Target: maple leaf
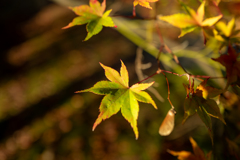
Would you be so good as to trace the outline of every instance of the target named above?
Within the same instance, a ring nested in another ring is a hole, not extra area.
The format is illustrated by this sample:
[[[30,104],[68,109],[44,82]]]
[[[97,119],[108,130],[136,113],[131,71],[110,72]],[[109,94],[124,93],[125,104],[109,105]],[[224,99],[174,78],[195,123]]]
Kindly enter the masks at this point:
[[[105,71],[106,78],[110,81],[100,81],[96,83],[93,87],[81,91],[77,91],[76,93],[85,92],[90,92],[101,95],[106,95],[102,100],[100,106],[100,113],[93,126],[93,130],[104,120],[108,118],[117,113],[120,109],[123,116],[131,125],[135,134],[136,139],[138,138],[139,132],[138,134],[137,122],[139,107],[138,101],[145,103],[149,103],[153,105],[157,110],[157,107],[155,103],[147,92],[143,91],[144,90],[151,86],[154,82],[150,83],[134,84],[130,88],[128,84],[129,82],[129,78],[127,68],[121,60],[121,65],[120,74],[115,70],[100,63]]]
[[[228,82],[226,87],[231,84],[236,83],[239,87],[240,85],[240,60],[238,58],[240,54],[239,52],[238,54],[231,48],[233,47],[229,47],[229,49],[228,54],[221,55],[221,56],[215,59],[216,58],[212,58],[213,60],[218,62],[225,66],[226,70],[227,78],[227,82]]]
[[[192,153],[188,151],[176,151],[168,150],[168,152],[174,156],[178,156],[178,159],[181,160],[210,160],[211,158],[211,152],[212,154],[211,150],[206,156],[204,153],[201,148],[200,148],[192,137],[189,138],[189,139],[192,145],[193,151],[193,153]]]
[[[223,92],[223,90],[215,88],[208,86],[206,86],[208,79],[207,79],[200,83],[196,89],[197,90],[194,90],[192,85],[191,88],[186,85],[184,85],[184,86],[188,93],[184,103],[184,109],[185,111],[183,121],[182,123],[184,123],[188,117],[196,113],[197,113],[208,129],[209,134],[213,144],[212,129],[212,124],[210,116],[216,118],[220,120],[225,124],[226,124],[221,114],[218,106],[216,102],[212,99]]]
[[[222,15],[216,16],[217,17],[208,18],[204,20],[204,16],[205,12],[204,10],[205,2],[204,0],[196,12],[194,10],[187,6],[182,3],[188,14],[184,14],[180,13],[168,16],[159,16],[159,19],[167,22],[171,24],[176,27],[180,28],[181,30],[181,34],[178,36],[181,37],[188,33],[193,31],[198,28],[208,27],[214,25],[218,20],[222,18]]]
[[[231,18],[233,19],[226,24],[225,23],[221,21],[217,23],[216,24],[216,29],[213,30],[214,36],[214,38],[221,42],[223,42],[223,45],[228,45],[230,41],[231,42],[236,43],[236,42],[240,42],[239,39],[240,38],[236,35],[240,32],[240,30],[236,30],[235,25],[236,21],[235,23],[235,18]]]
[[[147,8],[152,9],[152,8],[149,3],[150,2],[156,2],[159,0],[134,0],[133,4],[134,6],[134,7],[139,4],[140,5]]]
[[[88,33],[86,39],[85,37],[85,41],[92,37],[92,36],[97,34],[102,30],[103,26],[108,27],[114,27],[115,25],[111,17],[109,17],[111,10],[104,12],[106,7],[106,0],[103,0],[102,4],[101,4],[96,0],[90,0],[89,5],[82,5],[75,7],[71,7],[69,8],[79,16],[75,18],[74,17],[73,21],[63,28],[64,29],[74,26],[79,25],[87,24],[87,31]]]

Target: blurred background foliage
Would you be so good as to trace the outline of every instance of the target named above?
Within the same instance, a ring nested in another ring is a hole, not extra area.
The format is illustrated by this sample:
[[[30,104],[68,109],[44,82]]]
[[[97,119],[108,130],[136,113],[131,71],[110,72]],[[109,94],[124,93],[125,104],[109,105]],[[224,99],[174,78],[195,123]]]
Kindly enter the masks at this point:
[[[175,122],[176,126],[172,134],[167,137],[161,137],[158,133],[159,127],[166,114],[171,107],[167,101],[167,87],[165,78],[161,75],[155,76],[153,80],[157,82],[155,88],[165,101],[161,102],[151,94],[158,106],[158,110],[147,104],[140,104],[140,110],[138,122],[140,137],[136,141],[132,129],[128,123],[119,113],[101,123],[92,133],[92,126],[99,113],[99,106],[102,97],[90,93],[74,94],[75,91],[88,88],[100,80],[106,79],[103,71],[98,62],[119,70],[121,58],[129,70],[131,85],[139,81],[135,71],[136,51],[139,45],[143,50],[143,64],[150,62],[152,67],[142,72],[146,75],[150,75],[156,71],[157,67],[156,56],[160,45],[158,36],[155,32],[155,22],[150,20],[143,21],[123,18],[122,16],[115,16],[113,19],[118,28],[106,28],[88,41],[82,42],[86,35],[85,26],[77,26],[66,30],[62,30],[76,15],[66,7],[88,4],[88,0],[28,0],[24,1],[12,0],[0,0],[0,29],[1,41],[0,45],[1,55],[0,64],[1,68],[0,91],[0,160],[84,160],[97,159],[142,160],[177,159],[168,153],[166,149],[192,151],[189,136],[193,137],[206,154],[211,149],[218,159],[234,159],[239,156],[240,131],[240,107],[239,96],[233,93],[227,92],[220,106],[225,118],[227,125],[222,124],[219,120],[213,119],[214,137],[215,143],[213,148],[206,129],[197,116],[193,116],[183,126],[181,122],[183,117],[183,104],[186,94],[182,84],[187,82],[187,78],[168,74],[171,93],[170,97],[177,112]],[[179,30],[167,24],[160,24],[161,31],[164,36],[165,43],[170,47],[179,58],[183,66],[189,71],[194,74],[216,76],[221,76],[225,74],[222,66],[212,61],[209,57],[219,57],[214,51],[214,39],[211,46],[204,47],[203,38],[200,32],[191,33],[178,40]],[[159,2],[152,4],[154,11],[138,6],[137,11],[138,16],[145,18],[153,17],[159,14],[168,15],[182,11],[176,0],[159,0]],[[113,15],[123,15],[128,16],[132,14],[132,1],[126,0],[107,0],[107,8],[113,8]],[[224,1],[220,3],[220,7],[227,19],[240,14],[240,3],[232,1]],[[171,56],[166,53],[161,55],[162,68],[182,74],[182,70],[173,60]],[[222,79],[209,82],[215,87],[223,87],[226,82]],[[194,0],[184,1],[195,9],[200,3]]]

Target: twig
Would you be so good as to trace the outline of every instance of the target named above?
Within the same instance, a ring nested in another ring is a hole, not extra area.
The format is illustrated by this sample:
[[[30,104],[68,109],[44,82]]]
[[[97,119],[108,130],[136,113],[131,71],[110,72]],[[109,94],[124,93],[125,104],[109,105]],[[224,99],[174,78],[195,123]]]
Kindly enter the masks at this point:
[[[146,66],[147,65],[142,64],[142,49],[140,48],[138,48],[136,54],[135,66],[135,70],[139,80],[143,80],[144,79],[144,75],[142,71],[143,69],[147,69]],[[148,90],[155,95],[155,96],[159,101],[164,102],[164,99],[163,98],[159,93],[154,87],[149,87]],[[139,82],[137,83],[139,83],[143,82],[141,81]],[[146,77],[149,78],[151,77]]]

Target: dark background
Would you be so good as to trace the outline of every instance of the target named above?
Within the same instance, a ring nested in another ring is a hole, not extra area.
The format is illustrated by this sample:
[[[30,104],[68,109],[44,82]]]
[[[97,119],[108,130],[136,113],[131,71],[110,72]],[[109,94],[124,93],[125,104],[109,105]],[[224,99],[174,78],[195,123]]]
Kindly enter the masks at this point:
[[[136,141],[130,124],[124,119],[120,113],[103,122],[92,133],[92,126],[99,113],[98,109],[102,97],[91,93],[74,94],[75,91],[88,88],[100,80],[106,80],[103,70],[100,66],[99,62],[112,67],[119,71],[121,58],[129,70],[130,78],[130,85],[138,82],[134,68],[135,56],[137,46],[123,36],[114,29],[105,27],[97,36],[93,36],[89,41],[83,42],[86,35],[86,26],[77,26],[64,30],[60,29],[67,25],[76,15],[66,7],[89,2],[85,1],[64,1],[30,0],[23,1],[13,0],[1,0],[0,5],[0,88],[0,160],[70,160],[103,159],[135,160],[146,159],[177,159],[167,153],[167,149],[192,151],[188,137],[192,135],[206,153],[212,149],[211,142],[206,129],[196,118],[191,119],[197,123],[188,132],[178,128],[172,137],[161,137],[158,133],[158,129],[170,106],[167,100],[167,88],[165,78],[161,76],[156,76],[155,81],[159,82],[158,91],[166,101],[161,103],[151,94],[159,107],[157,111],[150,105],[140,103],[140,109],[138,123],[140,137]],[[187,80],[179,78],[177,83],[175,75],[168,75],[171,91],[171,98],[177,111],[176,120],[176,125],[181,124],[183,113],[183,103],[186,95],[182,84]],[[155,58],[144,52],[144,62],[152,62],[152,67],[144,72],[149,75],[155,72],[157,66]],[[132,2],[120,1],[128,10],[119,13],[127,15],[131,14]],[[175,41],[179,32],[173,29],[172,33],[167,33],[171,40]],[[167,7],[178,8],[178,6],[172,6],[170,2],[162,3],[164,10],[172,10]],[[219,152],[223,150],[225,144],[219,144]],[[107,6],[113,5],[116,1],[108,1]],[[224,128],[217,120],[216,124],[220,129]]]

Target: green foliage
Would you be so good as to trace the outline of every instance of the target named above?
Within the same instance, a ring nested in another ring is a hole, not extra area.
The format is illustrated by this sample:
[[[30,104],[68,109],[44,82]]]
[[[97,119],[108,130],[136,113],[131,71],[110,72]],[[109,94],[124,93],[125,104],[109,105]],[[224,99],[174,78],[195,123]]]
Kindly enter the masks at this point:
[[[74,18],[72,22],[70,23],[65,27],[62,29],[65,29],[73,26],[86,24],[87,22],[87,31],[88,33],[86,39],[85,37],[85,41],[91,38],[92,36],[97,34],[102,30],[103,26],[108,27],[113,27],[115,26],[113,22],[111,17],[109,17],[111,10],[104,12],[106,7],[106,0],[103,1],[101,5],[97,0],[90,0],[90,5],[82,5],[77,7],[69,8],[72,10],[76,13],[79,17]]]
[[[185,85],[184,86],[187,91],[187,96],[185,100],[184,105],[185,113],[183,123],[185,122],[188,117],[196,113],[197,113],[204,123],[208,129],[211,138],[213,143],[212,124],[210,116],[220,119],[222,122],[226,124],[215,101],[209,98],[213,98],[217,96],[223,92],[223,90],[218,89],[208,86],[206,86],[208,78],[206,80],[199,84],[199,85],[195,91],[194,90],[194,89],[189,86]]]
[[[160,135],[168,136],[174,128],[174,119],[175,113],[174,106],[170,99],[170,85],[166,74],[172,74],[180,77],[187,76],[189,83],[184,85],[187,95],[184,102],[184,110],[183,125],[189,117],[198,114],[198,115],[207,128],[213,145],[214,135],[213,126],[211,117],[217,118],[226,126],[226,122],[219,108],[219,99],[229,90],[229,86],[234,86],[232,89],[237,91],[234,87],[240,87],[240,71],[239,50],[236,44],[240,42],[238,34],[239,30],[236,29],[237,22],[234,17],[227,23],[224,22],[225,18],[219,7],[220,0],[202,1],[196,11],[186,4],[180,1],[179,3],[186,13],[178,13],[166,16],[159,15],[151,19],[152,26],[146,29],[153,35],[157,33],[159,37],[161,46],[159,50],[150,42],[151,38],[147,39],[135,28],[138,27],[142,29],[140,24],[136,25],[137,23],[131,24],[131,20],[127,20],[123,18],[115,17],[112,19],[109,15],[111,10],[105,12],[106,2],[104,0],[101,6],[97,0],[90,0],[90,6],[85,5],[77,7],[71,8],[79,17],[75,18],[66,28],[87,23],[87,28],[88,34],[85,40],[100,32],[103,26],[112,27],[114,26],[113,20],[118,26],[117,30],[134,43],[145,50],[152,55],[157,57],[158,69],[154,74],[139,82],[130,87],[128,85],[129,81],[128,72],[123,62],[121,67],[120,74],[115,70],[100,63],[105,70],[105,74],[109,81],[99,81],[91,88],[76,92],[91,92],[101,95],[105,95],[100,105],[100,113],[93,126],[93,130],[104,120],[115,114],[121,110],[122,116],[131,124],[137,140],[139,134],[138,132],[137,123],[139,108],[138,101],[152,104],[156,109],[156,105],[148,93],[143,91],[151,86],[154,83],[140,83],[158,74],[164,74],[167,83],[168,93],[167,98],[171,107],[159,130]],[[155,22],[163,23],[161,21],[167,22],[176,27],[181,29],[181,33],[178,37],[182,37],[189,33],[199,29],[202,31],[204,38],[205,50],[199,53],[196,51],[183,50],[176,52],[171,50],[164,41],[164,37],[159,30],[158,26],[154,26]],[[201,67],[206,73],[209,73],[208,69],[204,69],[206,63],[213,66],[214,73],[222,74],[222,70],[226,72],[226,77],[214,77],[214,75],[194,75],[183,66],[178,59],[178,57],[185,57],[194,59],[203,63]],[[133,14],[132,19],[136,18],[135,8],[138,4],[148,9],[152,9],[149,2],[156,2],[159,0],[133,0]],[[207,84],[209,79],[216,79],[222,79],[226,78],[227,82],[224,88],[219,89]],[[194,154],[186,153],[191,157],[200,156],[200,159],[210,159],[209,156],[205,156],[199,148],[194,140],[190,140],[196,152]],[[160,61],[163,65],[173,69],[170,71],[161,69]],[[172,151],[172,155],[180,155],[184,157],[186,152],[177,153]],[[207,12],[207,7],[216,9],[217,14],[213,11]],[[202,82],[198,85],[194,85],[195,80]],[[210,58],[217,55],[218,58]],[[213,44],[213,48],[209,47]],[[212,50],[207,52],[206,50]],[[173,60],[175,63],[171,63]]]
[[[101,81],[97,83],[91,88],[84,90],[76,92],[76,93],[85,92],[90,92],[101,95],[106,95],[102,100],[100,107],[100,113],[98,117],[93,126],[93,131],[97,125],[101,123],[101,121],[106,119],[117,113],[120,109],[123,116],[131,125],[134,131],[137,140],[139,135],[137,125],[137,121],[139,109],[138,101],[145,103],[149,103],[153,105],[157,110],[157,106],[148,93],[143,91],[151,86],[155,82],[149,83],[135,84],[129,87],[129,79],[128,72],[123,62],[121,60],[122,66],[120,72],[120,74],[115,70],[100,63],[104,70],[105,70],[105,74],[109,81]]]

